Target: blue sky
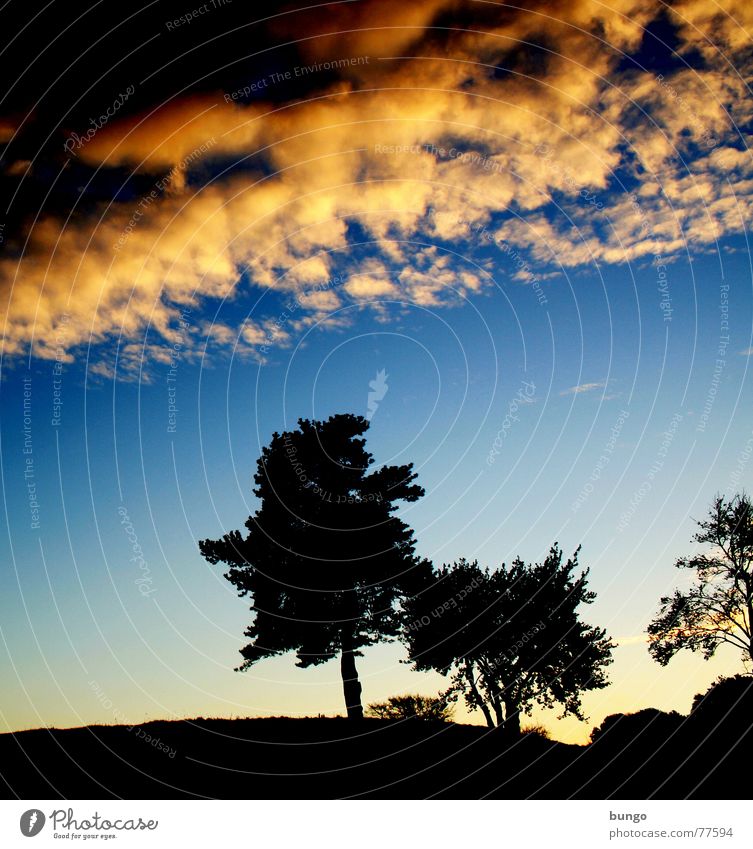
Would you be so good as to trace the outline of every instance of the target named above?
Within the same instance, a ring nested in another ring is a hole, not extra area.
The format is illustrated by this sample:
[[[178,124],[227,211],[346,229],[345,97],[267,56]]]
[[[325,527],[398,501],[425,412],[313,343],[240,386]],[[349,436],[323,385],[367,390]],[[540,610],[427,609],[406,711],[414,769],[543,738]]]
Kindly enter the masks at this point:
[[[707,664],[690,657],[659,671],[639,639],[661,596],[678,582],[672,559],[691,550],[692,519],[702,516],[714,492],[730,493],[747,481],[751,434],[749,357],[737,353],[749,347],[751,300],[744,254],[739,250],[724,256],[724,279],[730,281],[730,347],[704,432],[697,428],[711,386],[719,334],[719,261],[703,256],[689,268],[671,266],[672,321],[663,321],[652,268],[625,269],[585,270],[545,281],[546,305],[539,304],[530,286],[512,281],[488,250],[498,288],[438,313],[408,305],[388,320],[363,309],[348,329],[309,332],[261,365],[229,356],[209,367],[181,358],[178,363],[175,432],[168,432],[168,364],[155,368],[148,383],[87,376],[85,360],[66,365],[61,376],[64,402],[59,426],[51,425],[54,363],[20,364],[3,375],[3,482],[11,534],[3,540],[2,631],[5,728],[115,720],[97,695],[101,690],[128,720],[167,715],[338,712],[340,696],[336,669],[297,670],[291,656],[260,665],[244,675],[233,673],[248,606],[200,555],[195,541],[240,526],[255,506],[249,480],[261,447],[275,430],[293,427],[298,417],[324,418],[341,410],[365,414],[370,381],[384,368],[388,389],[373,418],[367,442],[378,463],[414,462],[427,495],[402,511],[416,532],[419,553],[442,563],[464,556],[492,566],[517,556],[538,560],[555,539],[569,552],[579,545],[599,600],[584,615],[626,643],[616,651],[612,688],[589,699],[594,722],[610,711],[652,704],[686,710],[693,693],[738,662],[731,654]],[[401,666],[401,646],[370,648],[360,664],[369,702],[409,689],[436,692],[443,681]],[[24,476],[23,389],[31,374],[31,431],[40,528],[32,529]],[[576,739],[590,728],[569,720],[554,733]],[[146,561],[131,561],[135,537]],[[500,451],[488,463],[495,437]]]
[[[401,509],[422,554],[438,563],[473,557],[490,566],[515,558],[539,560],[556,540],[568,554],[578,546],[599,599],[583,615],[618,639],[611,687],[585,699],[590,723],[543,717],[560,739],[581,740],[606,714],[648,706],[681,710],[719,674],[739,670],[739,658],[722,650],[712,662],[680,656],[664,670],[650,660],[643,635],[661,596],[682,581],[672,561],[692,549],[693,519],[702,518],[714,495],[751,488],[753,279],[747,228],[753,204],[750,8],[732,0],[712,14],[691,0],[660,9],[648,0],[616,0],[611,6],[571,0],[555,15],[545,2],[523,9],[435,0],[412,4],[368,0],[252,21],[238,3],[176,34],[159,17],[113,29],[96,57],[62,40],[67,69],[53,85],[30,62],[24,90],[14,85],[0,103],[1,275],[4,308],[0,379],[0,455],[6,527],[0,538],[0,729],[179,716],[338,713],[342,699],[337,664],[301,671],[285,656],[236,675],[248,605],[199,553],[196,541],[239,527],[256,507],[250,481],[262,445],[301,418],[366,412],[370,385],[384,371],[386,390],[372,418],[367,444],[378,464],[413,462],[427,496]],[[398,644],[370,648],[360,662],[366,703],[407,691],[437,692],[440,676],[412,673]],[[72,155],[66,141],[119,99],[121,104]],[[288,71],[292,77],[234,98],[248,84]],[[134,53],[132,25],[153,33]]]

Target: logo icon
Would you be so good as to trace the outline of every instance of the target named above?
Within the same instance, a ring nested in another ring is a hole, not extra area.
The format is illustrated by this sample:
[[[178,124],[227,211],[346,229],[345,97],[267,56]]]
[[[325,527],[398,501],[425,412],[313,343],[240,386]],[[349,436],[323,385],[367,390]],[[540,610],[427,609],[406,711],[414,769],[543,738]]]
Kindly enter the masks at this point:
[[[382,369],[376,373],[376,378],[368,383],[371,390],[368,394],[366,419],[371,421],[379,405],[379,402],[383,400],[388,390],[386,369]]]
[[[40,833],[45,823],[45,815],[40,809],[29,809],[20,817],[20,829],[23,834],[28,837],[33,837]]]
[[[44,827],[45,815],[37,808],[32,808],[31,810],[21,814],[21,833],[27,837],[36,837]]]

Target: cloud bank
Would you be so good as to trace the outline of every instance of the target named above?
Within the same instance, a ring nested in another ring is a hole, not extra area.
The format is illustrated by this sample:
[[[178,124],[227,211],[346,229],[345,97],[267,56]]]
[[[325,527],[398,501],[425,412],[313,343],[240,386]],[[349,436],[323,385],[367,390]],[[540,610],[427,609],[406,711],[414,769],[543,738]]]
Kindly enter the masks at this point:
[[[181,335],[180,311],[188,306],[207,310],[208,319],[192,323],[187,355],[227,348],[258,358],[266,340],[283,346],[315,322],[342,326],[341,306],[355,302],[383,312],[393,300],[435,308],[455,305],[493,285],[492,276],[478,264],[481,226],[524,257],[542,280],[559,271],[597,264],[660,263],[714,249],[719,239],[745,231],[753,197],[753,168],[749,151],[752,7],[741,0],[685,0],[668,8],[646,0],[533,2],[524,9],[434,0],[425,3],[361,2],[283,16],[269,25],[280,44],[294,44],[298,63],[268,71],[232,89],[180,92],[137,112],[107,121],[77,153],[78,165],[114,181],[112,198],[93,207],[43,210],[27,226],[18,248],[0,257],[4,354],[53,358],[89,343],[111,352],[119,341],[119,368],[127,373]],[[295,317],[275,330],[271,295],[300,296]],[[247,317],[230,322],[210,317],[221,303],[235,303]],[[0,116],[2,138],[11,140],[18,120]],[[136,175],[144,191],[128,194],[117,184]],[[38,167],[33,162],[4,160],[6,171]],[[338,64],[336,76],[316,69],[323,63]],[[231,97],[254,82],[254,97]],[[346,282],[339,287],[325,285],[337,274]],[[291,82],[306,81],[301,97]]]

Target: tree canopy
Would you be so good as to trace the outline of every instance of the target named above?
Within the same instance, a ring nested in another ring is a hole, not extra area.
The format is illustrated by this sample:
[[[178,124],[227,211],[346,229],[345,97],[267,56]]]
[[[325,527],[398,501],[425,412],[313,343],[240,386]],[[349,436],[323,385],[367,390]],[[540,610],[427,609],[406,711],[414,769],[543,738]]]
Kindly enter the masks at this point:
[[[241,671],[263,658],[295,650],[299,667],[320,664],[340,654],[348,716],[362,717],[360,690],[354,658],[361,648],[398,635],[400,624],[396,603],[423,566],[414,556],[413,530],[394,514],[399,501],[413,502],[424,495],[410,464],[369,470],[374,461],[362,438],[370,423],[363,417],[343,413],[322,421],[299,419],[297,430],[275,434],[257,462],[254,493],[260,500],[260,508],[244,523],[248,533],[232,530],[216,540],[201,540],[199,549],[209,562],[229,565],[225,577],[236,587],[240,596],[251,596],[254,620],[244,633],[251,640],[242,650]]]
[[[688,590],[676,590],[672,595],[661,598],[659,613],[648,627],[650,653],[659,664],[665,665],[682,649],[701,653],[705,660],[711,658],[723,643],[741,650],[745,662],[753,661],[753,639],[751,631],[753,620],[753,505],[744,493],[727,500],[722,495],[715,498],[706,519],[696,522],[699,529],[693,538],[696,542],[711,546],[707,551],[678,559],[675,564],[676,568],[694,573],[694,581]]]
[[[530,713],[534,703],[550,707],[558,703],[566,713],[582,718],[581,693],[607,686],[605,668],[611,661],[612,644],[603,629],[591,627],[580,620],[578,608],[593,601],[596,595],[587,589],[587,571],[576,576],[578,552],[563,564],[561,550],[555,544],[543,562],[530,565],[519,559],[492,572],[464,559],[435,570],[420,591],[405,602],[405,635],[410,659],[418,670],[434,669],[446,675],[452,672],[452,685],[447,695],[463,694],[470,709],[480,709],[490,727],[502,726],[519,733],[521,712]]]

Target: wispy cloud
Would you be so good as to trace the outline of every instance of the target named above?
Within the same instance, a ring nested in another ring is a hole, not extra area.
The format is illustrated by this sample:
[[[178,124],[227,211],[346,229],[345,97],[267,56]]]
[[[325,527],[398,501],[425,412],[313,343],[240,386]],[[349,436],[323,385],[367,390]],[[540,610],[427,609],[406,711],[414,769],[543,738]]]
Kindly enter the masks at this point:
[[[561,397],[562,396],[573,394],[579,394],[605,388],[606,384],[606,381],[600,381],[598,382],[593,382],[580,384],[569,388],[560,392]],[[613,395],[609,398],[617,397]]]
[[[644,644],[650,642],[646,633],[642,634],[620,637],[615,638],[614,642],[619,646],[627,646]]]

